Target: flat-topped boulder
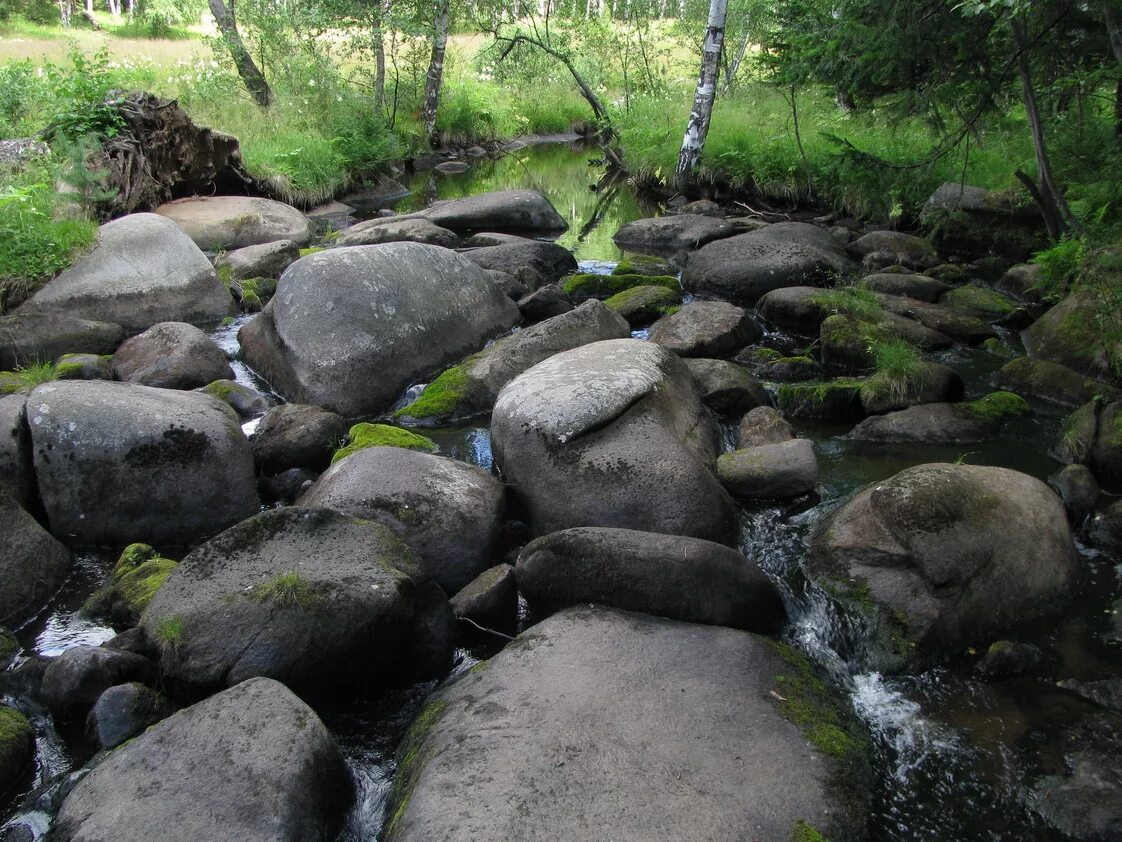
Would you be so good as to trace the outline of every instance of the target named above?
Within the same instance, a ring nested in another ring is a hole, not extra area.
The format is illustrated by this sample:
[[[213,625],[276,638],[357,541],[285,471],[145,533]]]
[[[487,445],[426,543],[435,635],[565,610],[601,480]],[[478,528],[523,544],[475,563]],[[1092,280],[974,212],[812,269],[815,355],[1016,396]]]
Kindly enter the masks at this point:
[[[817,285],[836,276],[848,274],[855,270],[842,245],[828,231],[806,223],[786,222],[773,224],[759,230],[713,242],[691,255],[682,276],[682,287],[690,292],[716,295],[739,304],[753,304],[763,295],[775,289],[794,286]]]
[[[244,358],[286,399],[318,405],[348,417],[368,415],[386,408],[408,386],[425,375],[480,349],[488,339],[504,332],[521,320],[518,308],[479,267],[457,253],[439,247],[402,242],[334,249],[306,256],[289,267],[280,280],[277,292],[265,310],[238,332]]]
[[[337,744],[315,712],[280,683],[262,677],[245,682],[171,716],[100,759],[65,798],[51,835],[66,842],[113,842],[126,839],[159,839],[168,842],[194,842],[205,839],[275,840],[297,841],[334,839],[353,796],[353,784]]]
[[[694,301],[655,322],[650,331],[650,341],[676,353],[683,357],[706,357],[710,358],[731,357],[745,346],[759,339],[763,333],[748,311],[729,303],[718,301]]]
[[[735,507],[711,471],[716,457],[716,430],[697,394],[688,369],[676,355],[652,343],[630,338],[593,343],[555,355],[525,371],[502,389],[491,418],[492,446],[505,482],[527,510],[530,525],[537,535],[575,526],[604,526],[698,537],[730,544],[736,541]]]
[[[13,625],[37,614],[48,602],[70,573],[71,556],[66,547],[53,537],[8,493],[0,488],[0,533],[4,536],[0,551],[0,618]]]
[[[279,240],[272,242],[248,246],[227,252],[216,259],[215,264],[217,269],[229,272],[231,278],[237,280],[262,277],[269,278],[278,278],[285,268],[299,258],[299,246],[293,240]]]
[[[925,268],[935,265],[938,261],[935,249],[928,240],[902,232],[882,230],[869,232],[850,243],[846,247],[849,252],[859,258],[865,258],[872,254],[883,254],[897,264],[911,268]]]
[[[570,251],[555,243],[536,240],[524,240],[520,242],[504,243],[492,246],[468,249],[461,253],[476,265],[488,270],[506,272],[520,281],[530,289],[536,289],[544,285],[557,282],[563,277],[577,271],[578,265]]]
[[[84,319],[61,312],[41,312],[19,311],[0,317],[0,370],[10,371],[24,365],[51,362],[66,354],[79,353],[102,355],[112,353],[126,336],[121,325]]]
[[[217,380],[233,380],[234,373],[225,354],[211,338],[198,328],[182,322],[164,322],[156,325],[124,342],[113,355],[113,371],[119,381],[170,389],[192,389],[202,387]]]
[[[569,226],[545,196],[536,191],[518,189],[491,192],[465,198],[439,202],[426,209],[410,215],[427,219],[437,225],[456,231],[563,231]]]
[[[938,279],[921,274],[877,273],[863,277],[861,283],[867,288],[875,292],[891,295],[908,297],[929,303],[935,303],[946,293],[952,290],[952,286]]]
[[[666,840],[701,839],[714,841],[863,838],[866,813],[864,799],[869,780],[866,735],[840,698],[818,680],[796,651],[743,631],[684,623],[600,607],[568,608],[526,631],[489,662],[471,671],[432,698],[400,746],[386,840],[486,839],[537,842],[560,839]]]
[[[462,241],[461,236],[426,219],[410,219],[389,218],[369,220],[359,223],[345,230],[336,242],[337,246],[374,245],[392,242],[410,241],[453,249],[459,247]]]
[[[228,251],[281,240],[290,240],[300,247],[308,245],[312,238],[313,227],[309,219],[297,209],[278,201],[258,197],[238,196],[214,196],[179,199],[157,207],[154,212],[173,221],[191,238],[200,249],[211,251]]]
[[[102,225],[94,249],[48,283],[19,308],[18,312],[62,313],[72,317],[121,325],[128,333],[136,333],[158,322],[177,321],[193,323],[215,322],[235,311],[235,302],[200,249],[171,221],[161,216],[144,213],[125,216]]]
[[[27,410],[38,490],[53,535],[73,543],[123,545],[139,540],[160,546],[186,543],[217,532],[253,513],[258,506],[250,448],[234,411],[220,401],[205,394],[102,381],[59,381],[38,386],[28,399]]]
[[[627,251],[671,256],[683,251],[695,250],[711,242],[741,233],[739,228],[723,220],[696,214],[682,214],[636,220],[621,227],[613,236],[613,240],[618,247]]]
[[[1029,413],[1030,409],[1027,403],[1017,395],[1007,392],[996,392],[976,400],[963,403],[927,403],[865,418],[845,437],[857,441],[892,443],[964,444],[985,441],[998,435],[1009,420]]]

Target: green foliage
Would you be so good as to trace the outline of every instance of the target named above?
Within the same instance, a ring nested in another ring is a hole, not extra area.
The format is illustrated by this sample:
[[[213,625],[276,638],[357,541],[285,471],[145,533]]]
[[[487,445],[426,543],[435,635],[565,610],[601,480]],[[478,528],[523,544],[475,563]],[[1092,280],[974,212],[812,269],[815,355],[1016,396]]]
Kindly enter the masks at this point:
[[[57,65],[46,61],[44,68],[48,87],[52,94],[53,104],[45,132],[47,139],[64,138],[73,141],[89,136],[102,137],[115,137],[125,125],[118,107],[119,100],[110,96],[115,81],[109,65],[109,54],[104,48],[89,56],[74,47],[67,56],[69,64]]]
[[[348,433],[348,444],[336,450],[332,457],[332,464],[358,451],[373,447],[386,446],[426,452],[435,452],[438,448],[435,442],[428,438],[401,428],[383,424],[360,423],[351,427]]]
[[[163,619],[158,622],[154,631],[157,640],[174,651],[186,640],[186,629],[184,621],[176,615],[172,615]]]
[[[612,297],[637,286],[658,286],[674,292],[680,292],[680,284],[678,278],[673,276],[643,275],[607,275],[591,273],[582,273],[566,276],[561,282],[564,291],[567,295],[583,298],[595,297],[600,298]]]
[[[1082,268],[1086,254],[1085,242],[1083,238],[1065,237],[1048,248],[1033,255],[1033,263],[1042,267],[1043,280],[1047,291],[1055,296],[1068,287],[1076,278]]]
[[[19,747],[29,745],[33,736],[33,729],[27,718],[20,712],[14,708],[0,704],[0,756],[6,760],[13,757],[20,757],[23,753]]]
[[[874,344],[872,349],[876,368],[875,372],[861,384],[861,396],[867,399],[886,398],[893,403],[901,403],[922,392],[930,382],[932,375],[931,368],[917,348],[904,340],[888,339]]]
[[[802,820],[798,820],[787,842],[830,842],[827,838],[813,826]]]
[[[433,420],[451,416],[459,410],[471,380],[466,368],[471,363],[470,359],[464,363],[446,370],[424,388],[420,396],[409,404],[397,410],[394,414],[394,418],[410,418],[420,420]]]
[[[823,290],[812,295],[810,299],[813,303],[831,313],[845,315],[857,321],[873,323],[883,320],[885,313],[875,292],[860,286],[848,286]]]
[[[17,393],[32,389],[39,385],[59,379],[59,369],[53,362],[30,364],[24,367],[17,368],[14,372],[0,372],[0,394]]]
[[[285,609],[292,608],[308,609],[320,598],[314,586],[297,573],[290,571],[253,587],[250,592],[251,597],[260,602],[273,604]]]

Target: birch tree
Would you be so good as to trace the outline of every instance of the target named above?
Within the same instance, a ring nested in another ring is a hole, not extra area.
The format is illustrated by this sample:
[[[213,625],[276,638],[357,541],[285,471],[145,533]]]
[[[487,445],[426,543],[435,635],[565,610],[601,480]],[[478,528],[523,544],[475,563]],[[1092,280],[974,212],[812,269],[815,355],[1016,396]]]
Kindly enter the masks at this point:
[[[260,106],[264,108],[270,105],[272,98],[272,91],[267,81],[246,48],[237,27],[232,4],[228,8],[223,0],[209,0],[209,7],[239,75],[249,92]]]
[[[422,122],[426,137],[431,144],[434,140],[436,119],[440,98],[443,75],[443,69],[448,36],[450,13],[450,0],[440,0],[435,6],[434,12],[432,49],[429,67],[427,72],[422,112]]]
[[[723,45],[725,25],[727,14],[727,0],[710,0],[709,16],[702,48],[701,68],[693,106],[687,125],[675,173],[675,180],[681,184],[694,172],[699,164],[710,125],[717,84],[720,57]]]

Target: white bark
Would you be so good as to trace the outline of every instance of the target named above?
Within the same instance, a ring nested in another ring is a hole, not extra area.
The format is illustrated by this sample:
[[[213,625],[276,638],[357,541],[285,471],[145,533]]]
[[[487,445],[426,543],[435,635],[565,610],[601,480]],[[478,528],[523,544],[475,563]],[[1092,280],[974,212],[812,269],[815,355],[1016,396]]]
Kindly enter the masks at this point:
[[[422,121],[427,138],[431,144],[433,139],[442,83],[443,67],[448,36],[450,12],[450,0],[442,0],[435,10],[432,50],[430,64],[426,78],[425,93],[422,115]]]
[[[693,107],[687,125],[675,173],[677,181],[682,182],[694,171],[699,164],[710,124],[715,97],[719,62],[724,39],[724,31],[727,14],[727,0],[711,0],[708,23],[703,44],[700,74]]]

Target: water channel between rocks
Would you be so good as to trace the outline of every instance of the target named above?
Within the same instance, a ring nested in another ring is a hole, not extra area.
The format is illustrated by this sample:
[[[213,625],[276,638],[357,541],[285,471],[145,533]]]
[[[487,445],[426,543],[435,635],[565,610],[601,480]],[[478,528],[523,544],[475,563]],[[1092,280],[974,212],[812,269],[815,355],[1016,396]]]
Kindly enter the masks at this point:
[[[846,692],[873,735],[876,786],[871,838],[896,840],[1055,839],[1026,806],[1026,786],[1038,773],[1059,771],[1063,730],[1085,716],[1086,706],[1052,685],[1061,678],[1096,679],[1122,675],[1122,647],[1104,642],[1112,596],[1122,572],[1117,560],[1079,544],[1086,575],[1062,620],[1023,631],[1017,638],[1038,644],[1051,660],[1044,676],[986,683],[975,675],[976,652],[966,651],[950,665],[911,676],[892,677],[856,672],[835,652],[842,626],[826,596],[807,582],[801,571],[805,537],[812,524],[852,491],[916,464],[954,460],[1013,468],[1043,479],[1060,467],[1045,454],[1056,438],[1064,414],[1035,404],[1033,417],[1016,421],[1000,439],[972,446],[900,446],[863,444],[840,439],[849,427],[796,424],[799,434],[813,439],[821,468],[817,499],[791,507],[761,506],[743,510],[741,550],[780,585],[792,618],[785,636],[822,665]],[[535,188],[550,199],[571,226],[559,242],[574,251],[584,271],[607,271],[622,257],[610,237],[622,224],[652,213],[625,183],[594,192],[599,171],[588,164],[596,152],[566,145],[528,147],[498,161],[481,161],[464,174],[419,173],[411,180],[411,195],[397,207],[408,211],[429,201],[515,187]],[[319,712],[341,745],[357,783],[357,796],[341,840],[370,840],[380,832],[394,770],[393,754],[401,737],[435,683],[427,683],[371,697],[341,701]],[[27,651],[52,656],[74,645],[105,642],[114,631],[77,615],[81,603],[105,581],[114,560],[108,553],[79,552],[73,575],[51,606],[16,635]],[[34,717],[37,735],[37,772],[0,811],[9,833],[22,827],[22,839],[41,839],[49,824],[50,800],[13,814],[28,792],[83,762],[81,735],[59,736],[46,715]],[[491,470],[490,434],[486,426],[425,430],[444,454]],[[956,350],[939,358],[964,377],[968,399],[990,392],[990,376],[1004,361],[983,351]],[[216,329],[212,336],[229,355],[237,356],[237,331],[249,316]],[[498,648],[458,650],[451,679]],[[239,359],[233,364],[238,381],[267,392],[269,387]],[[736,435],[727,424],[723,438],[729,450]]]

